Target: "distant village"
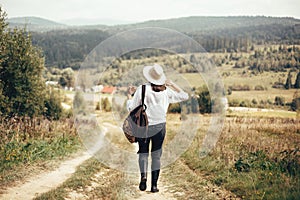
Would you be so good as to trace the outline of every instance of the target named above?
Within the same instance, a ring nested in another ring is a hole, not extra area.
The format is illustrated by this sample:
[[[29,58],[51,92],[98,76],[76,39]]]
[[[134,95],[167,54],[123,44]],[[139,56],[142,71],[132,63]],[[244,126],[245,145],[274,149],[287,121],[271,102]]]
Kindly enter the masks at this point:
[[[92,87],[84,90],[85,93],[96,93],[109,94],[113,94],[116,90],[125,91],[128,89],[126,87],[122,87],[116,88],[118,87],[110,86],[96,85]],[[46,85],[49,86],[59,87],[59,83],[56,81],[46,81]],[[76,88],[70,87],[64,87],[63,89],[66,91],[75,91],[75,89]],[[82,89],[78,86],[76,89],[79,90],[81,90]]]

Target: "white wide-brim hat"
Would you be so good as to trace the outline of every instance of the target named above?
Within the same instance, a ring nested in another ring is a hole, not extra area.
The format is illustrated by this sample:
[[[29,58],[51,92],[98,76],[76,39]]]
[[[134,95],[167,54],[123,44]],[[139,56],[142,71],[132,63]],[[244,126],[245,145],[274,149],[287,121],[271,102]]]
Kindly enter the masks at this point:
[[[163,71],[163,69],[160,65],[156,64],[152,65],[154,66],[145,66],[143,70],[143,74],[147,81],[156,85],[164,85],[166,80],[166,77]]]

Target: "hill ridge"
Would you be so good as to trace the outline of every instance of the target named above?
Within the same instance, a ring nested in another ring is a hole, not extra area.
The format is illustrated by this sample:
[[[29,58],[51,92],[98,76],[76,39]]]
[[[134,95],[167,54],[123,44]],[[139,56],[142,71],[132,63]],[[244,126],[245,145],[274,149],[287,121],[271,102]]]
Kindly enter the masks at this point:
[[[293,25],[300,24],[300,20],[292,17],[282,17],[260,16],[192,16],[175,18],[165,19],[157,19],[149,20],[142,22],[133,23],[116,25],[106,25],[102,24],[88,25],[82,25],[70,26],[51,20],[45,18],[30,16],[25,17],[17,17],[9,18],[8,21],[11,27],[18,26],[27,25],[29,30],[40,31],[51,29],[67,28],[88,29],[112,29],[110,30],[119,29],[127,29],[149,27],[160,27],[174,29],[180,31],[186,32],[190,32],[202,30],[212,30],[228,28],[235,28],[255,26],[278,24],[285,25]]]

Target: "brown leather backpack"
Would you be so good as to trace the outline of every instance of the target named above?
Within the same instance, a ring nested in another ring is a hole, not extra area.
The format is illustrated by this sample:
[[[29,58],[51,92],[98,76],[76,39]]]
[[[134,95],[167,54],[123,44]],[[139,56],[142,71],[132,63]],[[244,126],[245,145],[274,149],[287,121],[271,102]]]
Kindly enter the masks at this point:
[[[146,136],[148,128],[148,118],[146,112],[147,107],[144,103],[146,87],[145,85],[142,85],[142,104],[137,107],[129,113],[129,114],[126,118],[123,123],[123,127],[122,128],[125,135],[129,142],[132,143],[137,142],[136,137],[142,138],[146,138]]]

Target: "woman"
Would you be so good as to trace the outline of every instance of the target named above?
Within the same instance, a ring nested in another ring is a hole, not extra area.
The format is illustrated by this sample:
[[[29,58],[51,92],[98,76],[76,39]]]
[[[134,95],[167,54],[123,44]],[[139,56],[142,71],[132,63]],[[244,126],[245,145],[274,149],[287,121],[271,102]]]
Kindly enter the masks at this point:
[[[146,135],[138,138],[136,138],[139,146],[138,155],[139,153],[139,166],[141,174],[141,180],[138,188],[142,191],[146,190],[148,160],[149,150],[149,145],[151,140],[151,156],[152,160],[151,165],[151,192],[158,192],[157,183],[160,170],[160,160],[162,153],[162,147],[166,131],[166,115],[170,103],[175,103],[187,100],[188,98],[188,94],[170,80],[167,80],[162,67],[155,63],[153,66],[145,66],[143,70],[143,75],[149,83],[145,84],[146,88],[145,97],[146,113],[148,117],[148,130]],[[127,109],[131,111],[141,104],[141,99],[142,87],[140,86],[136,89],[133,87],[129,87],[128,92],[128,98],[132,98],[127,101]]]

